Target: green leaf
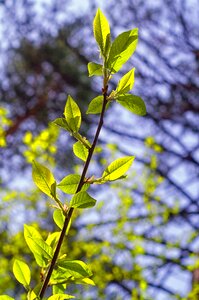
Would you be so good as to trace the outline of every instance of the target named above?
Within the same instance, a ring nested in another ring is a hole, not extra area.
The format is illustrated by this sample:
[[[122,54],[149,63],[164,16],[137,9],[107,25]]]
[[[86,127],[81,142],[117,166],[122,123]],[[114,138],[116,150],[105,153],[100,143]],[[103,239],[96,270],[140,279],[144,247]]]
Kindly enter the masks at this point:
[[[116,38],[112,44],[109,55],[109,58],[107,63],[108,67],[111,71],[112,74],[118,72],[121,68],[127,61],[132,55],[135,51],[138,40],[138,30],[136,27],[135,29],[127,31],[122,33]]]
[[[50,234],[49,234],[46,240],[46,243],[54,249],[56,246],[60,236],[60,232],[54,232]],[[55,223],[57,224],[56,221]],[[59,211],[61,211],[60,209]],[[53,217],[54,219],[54,216]]]
[[[55,182],[56,182],[53,175],[49,169],[35,161],[33,161],[32,174],[33,180],[37,187],[43,192],[50,197],[53,198],[54,186]]]
[[[104,53],[104,57],[106,58],[105,65],[106,67],[106,62],[108,58],[111,46],[111,34],[109,33],[106,38],[106,41]]]
[[[95,285],[94,281],[89,278],[83,278],[82,280],[81,278],[81,283],[84,284],[92,285],[95,286]]]
[[[50,300],[57,300],[72,299],[73,298],[74,300],[75,297],[71,295],[63,294],[56,294],[51,296],[47,299]]]
[[[58,188],[59,188],[64,192],[68,194],[75,194],[76,191],[79,183],[80,181],[81,176],[77,174],[71,174],[69,175],[68,175],[62,179],[60,183],[58,184]]]
[[[16,279],[27,289],[30,283],[31,277],[31,273],[28,265],[24,262],[20,260],[15,259],[14,261],[13,268],[13,272]]]
[[[27,241],[27,243],[34,256],[37,263],[40,267],[46,267],[53,256],[53,249],[44,241],[40,239],[34,239],[29,238]]]
[[[39,300],[39,298],[32,289],[31,291],[29,291],[27,296],[27,300],[37,300],[38,299]]]
[[[15,299],[7,295],[0,295],[0,300],[15,300]]]
[[[68,194],[75,194],[81,178],[81,176],[77,174],[70,174],[63,178],[61,182],[59,183],[58,188],[59,188],[64,192]],[[82,188],[82,190],[87,190],[89,186],[89,184],[84,184]]]
[[[108,21],[100,9],[98,9],[96,14],[94,18],[93,25],[93,30],[95,39],[98,44],[101,51],[101,54],[105,57],[107,50],[107,43],[109,43],[110,35],[110,27]]]
[[[105,181],[106,180],[112,181],[117,179],[123,176],[128,170],[132,164],[134,159],[134,157],[132,156],[125,156],[127,157],[120,158],[114,161],[107,167],[103,173],[102,177]]]
[[[62,229],[64,224],[65,218],[61,210],[60,209],[56,209],[53,214],[53,217],[54,221],[59,228]]]
[[[88,148],[86,148],[86,146],[79,141],[77,141],[77,142],[73,144],[73,151],[76,156],[80,159],[84,161],[86,161],[86,160],[88,156],[88,152],[89,154]]]
[[[51,121],[51,124],[54,124],[58,126],[67,131],[71,132],[71,131],[70,127],[69,127],[67,122],[65,118],[59,118],[55,119],[52,123]]]
[[[40,233],[32,226],[25,224],[24,225],[24,235],[25,239],[30,237],[34,239],[34,238],[41,239],[42,239],[42,237]]]
[[[132,113],[143,116],[144,115],[146,114],[146,107],[144,101],[139,97],[134,95],[128,94],[124,95],[121,95],[115,100],[125,108],[132,112]]]
[[[56,180],[51,186],[51,194],[54,199],[57,198],[56,195],[56,186],[57,188]]]
[[[117,87],[116,91],[117,95],[126,93],[133,88],[134,82],[134,74],[135,68],[134,68],[131,70],[122,77],[119,82]]]
[[[84,277],[82,278],[89,277],[93,274],[92,273],[90,269],[83,261],[77,260],[67,260],[66,259],[58,261],[58,264],[59,268],[70,273],[70,275],[76,277],[74,278],[79,278]]]
[[[93,184],[103,184],[107,182],[111,181],[109,180],[109,179],[101,177],[102,178],[97,178],[93,180],[92,181]],[[127,178],[127,175],[123,175],[113,180],[111,180],[112,181],[120,180],[123,179]]]
[[[86,113],[87,114],[97,114],[102,112],[103,100],[104,99],[102,95],[101,95],[99,96],[98,96],[91,100],[91,102],[89,104],[88,109]]]
[[[48,264],[49,260],[51,260],[53,255],[53,250],[41,237],[41,236],[37,230],[33,227],[25,224],[24,227],[24,236],[27,244],[34,256],[37,263],[40,267],[46,267]]]
[[[53,294],[53,295],[60,294],[64,294],[66,289],[66,284],[57,284],[52,286]]]
[[[90,143],[86,138],[87,137],[82,136],[79,132],[77,133],[73,133],[73,137],[77,139],[77,141],[81,142],[87,149],[90,149],[91,148],[91,144]]]
[[[83,191],[81,191],[79,192],[73,196],[72,200],[71,198],[70,206],[76,208],[87,208],[95,206],[96,202],[96,200],[90,196],[87,192]]]
[[[95,63],[93,62],[89,62],[88,65],[88,69],[89,77],[94,76],[102,76],[103,74],[103,66],[100,64]]]
[[[69,127],[72,131],[73,132],[78,132],[80,128],[81,124],[81,113],[79,108],[77,104],[69,94],[65,107],[64,114],[66,120]]]
[[[73,282],[76,280],[81,280],[85,278],[89,277],[93,274],[92,273],[89,267],[82,261],[78,260],[74,260],[70,261],[71,260],[62,259],[57,262],[57,267],[53,271],[50,281],[50,285],[61,283],[63,284],[64,283]]]

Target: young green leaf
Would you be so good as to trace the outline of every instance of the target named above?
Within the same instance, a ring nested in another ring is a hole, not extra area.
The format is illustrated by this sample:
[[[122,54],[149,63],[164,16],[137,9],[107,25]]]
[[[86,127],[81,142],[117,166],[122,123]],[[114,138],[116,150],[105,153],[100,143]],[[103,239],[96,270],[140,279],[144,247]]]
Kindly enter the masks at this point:
[[[53,251],[51,247],[41,238],[41,236],[35,228],[31,226],[29,226],[25,224],[24,227],[24,236],[27,244],[34,256],[37,263],[40,267],[46,267],[48,264],[49,260],[51,260],[53,255]]]
[[[13,272],[16,279],[27,289],[28,289],[30,283],[31,277],[31,273],[28,265],[24,262],[20,260],[15,259],[13,266]]]
[[[56,294],[51,296],[47,299],[50,300],[59,300],[70,299],[74,299],[75,297],[71,295],[65,294]]]
[[[62,212],[62,211],[58,209],[54,211],[53,216],[54,221],[59,228],[62,229],[64,225],[65,217]],[[71,218],[68,224],[67,230],[66,231],[66,235],[68,235],[68,232],[70,228],[71,224]],[[54,243],[55,239],[53,242],[53,244],[51,243],[50,245],[52,248],[58,244],[56,243]],[[57,240],[57,242],[60,235],[60,233],[58,233],[59,235],[57,238],[55,235],[55,237]]]
[[[76,277],[74,278],[88,277],[92,276],[92,273],[90,269],[83,261],[77,260],[71,260],[63,259],[65,260],[60,260],[58,263],[59,268],[70,273],[70,275]]]
[[[134,95],[128,94],[124,95],[121,95],[115,100],[125,108],[132,112],[132,113],[143,116],[144,115],[146,114],[146,107],[144,101],[139,97]]]
[[[93,62],[89,62],[88,65],[88,69],[89,77],[94,76],[102,76],[103,74],[103,66],[100,64],[95,63]]]
[[[27,238],[27,243],[34,256],[37,263],[40,267],[46,267],[53,256],[53,249],[44,241],[40,239],[35,239],[29,238],[28,240]]]
[[[42,237],[38,230],[37,230],[32,226],[25,224],[24,225],[24,235],[25,239],[29,237],[33,238],[33,239],[35,238],[42,239]]]
[[[55,180],[53,175],[50,170],[46,167],[42,165],[35,161],[33,161],[32,175],[33,179],[34,182],[39,189],[47,195],[52,198],[53,198],[53,192],[52,188],[54,187]]]
[[[81,176],[77,174],[70,174],[63,178],[61,182],[59,183],[58,188],[59,188],[64,192],[68,194],[75,194],[81,178]],[[84,184],[82,188],[82,190],[87,190],[89,186],[89,184]]]
[[[53,285],[52,287],[53,295],[60,294],[65,294],[66,286],[66,284],[56,284],[58,285]]]
[[[79,133],[73,133],[73,135],[77,140],[78,141],[82,143],[87,149],[90,149],[91,147],[91,142],[90,144],[89,140],[85,139],[87,138],[83,136],[78,132]]]
[[[86,114],[96,114],[101,113],[102,109],[103,101],[103,96],[101,95],[99,96],[98,96],[91,100],[91,102],[89,104]]]
[[[109,44],[110,34],[110,29],[108,21],[100,9],[98,9],[93,22],[93,30],[95,39],[98,44],[101,51],[101,54],[105,57],[107,49],[108,46],[106,46],[108,42]],[[107,36],[109,37],[107,40]]]
[[[39,297],[37,296],[33,290],[30,290],[27,295],[27,300],[39,300]]]
[[[67,227],[66,234],[67,236],[68,234],[72,223],[72,219],[70,219]]]
[[[81,124],[81,113],[79,108],[77,104],[69,94],[67,101],[65,106],[64,115],[68,125],[72,132],[78,132],[80,128]]]
[[[49,234],[46,240],[46,242],[50,247],[54,249],[56,246],[60,236],[60,232],[54,232],[50,234]],[[60,212],[62,211],[60,210],[59,210]],[[55,223],[57,224],[56,221]],[[54,219],[54,216],[53,217]]]
[[[95,206],[96,202],[96,200],[90,196],[87,192],[83,191],[81,191],[79,192],[72,197],[70,204],[71,207],[78,208],[87,208]]]
[[[138,39],[138,28],[121,33],[114,41],[111,47],[107,64],[109,69],[110,69],[112,74],[118,72],[121,68],[133,54],[136,48],[137,43]]]
[[[62,229],[63,227],[65,218],[61,210],[60,209],[56,209],[53,214],[53,217],[54,221],[59,228]]]
[[[68,283],[69,281],[73,281],[73,282],[78,279],[78,280],[89,277],[93,274],[92,273],[90,269],[83,261],[77,260],[72,260],[72,261],[64,259],[62,259],[57,262],[57,268],[53,270],[52,276],[50,282],[51,286],[53,284],[64,283]]]
[[[102,178],[107,181],[107,180],[112,181],[122,177],[128,170],[132,164],[134,159],[134,157],[132,156],[128,156],[121,158],[117,159],[110,164],[105,170],[102,175]]]
[[[0,300],[15,300],[15,299],[7,295],[0,295]]]
[[[104,56],[106,60],[105,61],[105,66],[106,68],[106,63],[109,56],[109,54],[111,46],[111,34],[109,33],[106,38],[105,48],[104,52]]]
[[[89,278],[84,278],[80,280],[79,279],[79,283],[83,284],[87,284],[90,285],[95,286],[95,285],[94,281]]]
[[[122,77],[119,82],[116,90],[117,95],[126,93],[133,88],[134,82],[134,74],[135,68],[134,68],[131,70]]]
[[[110,181],[108,178],[100,177],[101,178],[97,178],[91,181],[93,182],[90,183],[95,184],[103,184]],[[128,176],[127,175],[123,175],[113,180],[111,180],[112,181],[114,181],[124,179]]]
[[[58,184],[58,188],[59,188],[64,192],[68,194],[75,194],[76,191],[80,180],[81,176],[77,174],[72,174],[68,175],[62,179],[60,183]]]
[[[54,199],[58,198],[57,197],[56,194],[56,190],[57,186],[56,181],[51,185],[51,194]]]
[[[51,124],[54,124],[58,126],[67,131],[71,132],[71,130],[65,118],[58,118],[54,120]]]
[[[73,144],[73,151],[76,156],[80,159],[84,161],[86,161],[86,160],[88,156],[88,152],[89,154],[88,148],[86,148],[86,146],[79,141],[77,141],[77,142]]]

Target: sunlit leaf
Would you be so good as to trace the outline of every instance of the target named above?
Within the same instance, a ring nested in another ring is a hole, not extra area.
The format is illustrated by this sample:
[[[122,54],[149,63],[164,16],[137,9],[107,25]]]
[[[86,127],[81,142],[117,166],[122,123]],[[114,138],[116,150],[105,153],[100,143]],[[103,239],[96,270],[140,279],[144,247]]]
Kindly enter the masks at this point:
[[[89,152],[85,145],[79,141],[77,141],[77,142],[73,144],[73,151],[76,156],[81,159],[81,160],[86,161]]]
[[[24,262],[20,260],[15,259],[14,261],[13,268],[13,272],[16,279],[26,288],[29,286],[31,278],[31,273],[28,265]]]
[[[98,96],[91,100],[91,102],[90,102],[86,113],[89,114],[98,114],[102,112],[103,100],[104,99],[102,95]]]
[[[102,178],[97,178],[92,181],[93,184],[103,184],[110,181],[109,177],[100,177]],[[111,181],[115,181],[127,178],[127,175],[123,175],[115,179],[111,179]]]
[[[53,198],[56,198],[56,189],[57,185],[56,184],[56,180],[51,186],[51,194]]]
[[[15,299],[7,295],[0,295],[0,300],[15,300]]]
[[[93,22],[93,30],[95,39],[98,44],[102,54],[105,58],[105,56],[107,52],[107,47],[108,47],[107,43],[109,43],[110,37],[110,29],[108,21],[100,9],[98,9]]]
[[[53,192],[52,188],[56,181],[55,180],[53,175],[50,170],[46,167],[35,161],[33,163],[32,170],[32,174],[33,180],[37,187],[43,192],[50,197],[53,198],[52,192]]]
[[[82,280],[78,283],[86,284],[90,285],[95,286],[95,284],[93,280],[89,278],[85,278],[81,279]]]
[[[59,268],[70,273],[71,275],[77,278],[82,277],[89,277],[93,274],[92,273],[89,267],[83,261],[77,260],[69,260],[65,259],[58,262],[58,264]]]
[[[111,46],[111,33],[107,34],[105,46],[104,54],[103,54],[105,58],[105,68],[106,66],[106,62],[108,58]]]
[[[144,102],[140,97],[133,95],[129,94],[125,94],[127,95],[122,95],[117,98],[116,101],[131,112],[135,114],[140,115],[142,116],[146,114],[146,107]]]
[[[25,224],[24,225],[24,236],[25,238],[28,237],[40,239],[42,239],[42,237],[38,230],[37,230],[32,226]]]
[[[70,127],[69,127],[67,122],[65,118],[58,118],[54,120],[51,124],[54,124],[60,127],[65,130],[70,132],[71,131]]]
[[[77,104],[70,95],[69,95],[67,99],[64,111],[64,115],[68,125],[70,129],[74,132],[78,132],[81,125],[81,113],[79,108]]]
[[[53,217],[54,221],[59,228],[62,229],[64,224],[65,218],[61,210],[60,209],[56,209],[53,214]]]
[[[98,64],[93,62],[89,62],[88,65],[88,69],[89,77],[94,76],[102,76],[103,74],[103,68],[102,70],[103,66],[100,64]]]
[[[116,38],[113,42],[110,50],[108,62],[107,63],[108,67],[111,71],[111,73],[115,73],[119,71],[123,64],[125,64],[135,51],[138,39],[138,30],[136,27],[135,29],[127,31],[122,33],[118,36]]]
[[[53,295],[60,294],[64,294],[66,289],[66,284],[57,284],[52,286]]]
[[[134,159],[134,157],[132,156],[128,156],[121,158],[117,159],[110,164],[105,170],[103,173],[102,178],[105,180],[111,180],[109,181],[115,180],[122,177],[128,170],[132,164]]]
[[[49,233],[47,240],[46,238],[46,243],[54,249],[55,245],[56,246],[60,236],[60,232],[54,232],[50,234]],[[56,221],[55,223],[57,224]],[[59,211],[61,211],[60,209]]]
[[[50,300],[59,300],[70,299],[74,299],[75,297],[71,295],[65,294],[56,294],[51,296],[47,299]]]
[[[54,211],[53,216],[54,221],[59,228],[62,229],[64,225],[65,219],[65,217],[60,209],[58,209]],[[71,225],[71,219],[70,219],[67,227],[66,234],[67,236]],[[60,235],[60,232],[59,235],[56,237],[55,237],[57,240],[57,242]],[[54,243],[49,245],[52,247],[54,247]],[[56,242],[55,245],[57,244]]]
[[[53,250],[52,249],[41,237],[41,236],[37,230],[33,227],[25,224],[24,227],[24,236],[27,244],[33,254],[38,265],[42,267],[46,267],[50,259],[52,259],[53,254]]]
[[[35,258],[38,265],[42,267],[46,267],[48,263],[52,258],[53,254],[53,251],[51,247],[44,241],[40,239],[34,239],[29,238],[28,240],[27,238],[27,243]]]
[[[62,191],[68,194],[75,194],[76,191],[80,181],[81,177],[80,175],[76,174],[72,174],[68,175],[62,179],[58,186]],[[87,190],[89,186],[89,184],[84,184],[82,188],[82,190]]]
[[[79,192],[73,196],[72,200],[71,198],[70,206],[76,208],[87,208],[95,206],[96,202],[96,200],[90,196],[87,192],[83,191],[81,191]]]
[[[131,70],[122,77],[119,82],[117,87],[116,92],[118,95],[121,94],[127,93],[129,91],[133,88],[134,82],[134,74],[135,68],[134,68]]]
[[[39,300],[39,297],[37,296],[33,290],[30,290],[27,295],[27,300]]]
[[[69,260],[64,259],[57,262],[57,267],[58,268],[54,269],[50,282],[51,286],[53,284],[62,283],[66,283],[70,281],[75,282],[73,281],[77,280],[89,277],[93,274],[92,273],[89,267],[82,261],[78,260],[73,260],[71,261]]]

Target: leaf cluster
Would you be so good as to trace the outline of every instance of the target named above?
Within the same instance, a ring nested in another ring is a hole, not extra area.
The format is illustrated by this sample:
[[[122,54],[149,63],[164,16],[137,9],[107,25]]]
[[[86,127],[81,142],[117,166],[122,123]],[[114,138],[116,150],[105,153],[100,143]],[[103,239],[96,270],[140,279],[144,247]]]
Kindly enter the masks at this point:
[[[62,118],[57,118],[52,124],[61,128],[73,136],[76,141],[73,146],[73,151],[74,155],[84,162],[82,174],[68,174],[58,183],[54,175],[47,166],[43,165],[36,161],[33,161],[32,175],[35,185],[55,203],[51,206],[54,208],[53,219],[59,230],[50,234],[44,240],[39,232],[32,226],[24,224],[24,237],[27,244],[34,257],[37,264],[41,269],[41,273],[42,281],[34,288],[31,287],[31,272],[29,266],[22,260],[16,259],[13,266],[13,272],[15,277],[24,287],[27,292],[27,298],[31,300],[43,298],[45,291],[48,286],[52,286],[52,295],[47,299],[70,299],[75,297],[64,293],[69,283],[94,285],[95,284],[91,278],[92,274],[91,268],[84,262],[79,260],[71,260],[67,259],[66,255],[60,255],[60,250],[64,236],[68,234],[70,229],[72,214],[75,209],[84,209],[94,207],[97,201],[88,191],[92,184],[102,184],[126,178],[126,173],[131,166],[134,160],[134,156],[128,156],[116,159],[107,166],[99,177],[86,175],[94,152],[103,123],[105,111],[109,108],[110,102],[115,101],[135,114],[142,115],[146,114],[146,108],[143,101],[140,97],[127,93],[133,88],[134,82],[134,68],[125,74],[119,81],[116,89],[108,93],[108,85],[112,76],[119,71],[122,67],[129,59],[135,51],[138,39],[138,30],[134,29],[121,33],[112,43],[109,23],[99,8],[93,22],[93,26],[94,36],[99,48],[102,65],[91,61],[88,65],[89,76],[103,76],[103,81],[102,94],[94,98],[90,103],[88,107],[87,114],[100,114],[99,123],[92,143],[80,133],[82,118],[80,109],[76,101],[69,95],[66,102]],[[60,201],[60,191],[67,195],[67,200],[65,197]]]

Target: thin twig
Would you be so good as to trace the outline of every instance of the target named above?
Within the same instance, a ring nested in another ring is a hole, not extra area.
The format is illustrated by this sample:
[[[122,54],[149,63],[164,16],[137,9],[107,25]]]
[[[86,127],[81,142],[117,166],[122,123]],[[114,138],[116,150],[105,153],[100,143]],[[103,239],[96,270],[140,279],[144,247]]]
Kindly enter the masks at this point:
[[[70,208],[65,218],[64,225],[62,229],[60,237],[55,251],[49,268],[46,276],[39,294],[40,299],[42,299],[48,286],[49,282],[59,254],[64,238],[71,219],[74,209],[75,208],[71,207]],[[102,90],[103,96],[103,104],[99,122],[95,135],[91,148],[89,150],[88,156],[83,169],[80,181],[77,188],[76,193],[80,192],[84,183],[85,177],[92,157],[94,150],[96,146],[101,129],[103,125],[103,121],[107,102],[107,94],[108,86],[104,86]]]

